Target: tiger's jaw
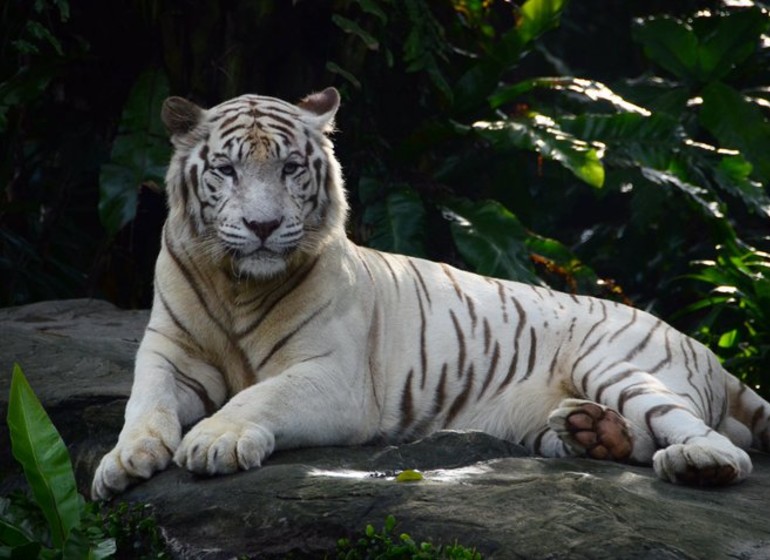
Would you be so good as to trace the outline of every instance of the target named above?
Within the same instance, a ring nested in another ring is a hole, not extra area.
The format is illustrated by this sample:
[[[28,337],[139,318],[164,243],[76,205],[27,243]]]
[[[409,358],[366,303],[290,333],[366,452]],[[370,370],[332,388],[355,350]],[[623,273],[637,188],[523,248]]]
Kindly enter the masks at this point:
[[[248,277],[257,280],[267,280],[272,279],[285,273],[289,267],[290,254],[281,254],[264,248],[262,248],[245,254],[241,253],[231,253],[232,272],[237,278]]]

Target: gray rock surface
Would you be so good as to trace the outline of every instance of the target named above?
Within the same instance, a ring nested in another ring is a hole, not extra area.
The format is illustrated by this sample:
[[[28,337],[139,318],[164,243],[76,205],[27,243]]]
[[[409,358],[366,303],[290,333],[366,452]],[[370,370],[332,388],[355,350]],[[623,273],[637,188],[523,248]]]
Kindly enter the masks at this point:
[[[175,558],[323,558],[339,537],[358,534],[368,522],[379,528],[390,513],[399,521],[396,532],[408,532],[416,539],[460,543],[478,548],[486,558],[589,559],[770,559],[770,456],[754,453],[755,474],[741,485],[717,490],[702,490],[673,486],[657,480],[650,469],[586,460],[552,460],[527,457],[519,446],[479,433],[441,432],[416,443],[388,447],[320,448],[275,453],[261,469],[220,478],[200,478],[175,467],[132,489],[124,498],[151,504]],[[148,312],[122,311],[100,301],[74,299],[0,310],[0,411],[6,411],[11,365],[18,361],[72,451],[81,488],[85,492],[97,460],[115,441],[131,381],[131,366]],[[0,427],[0,474],[13,473],[6,427]],[[416,483],[397,482],[393,475],[406,468],[422,470],[425,479]],[[6,477],[5,486],[13,483],[13,475]]]

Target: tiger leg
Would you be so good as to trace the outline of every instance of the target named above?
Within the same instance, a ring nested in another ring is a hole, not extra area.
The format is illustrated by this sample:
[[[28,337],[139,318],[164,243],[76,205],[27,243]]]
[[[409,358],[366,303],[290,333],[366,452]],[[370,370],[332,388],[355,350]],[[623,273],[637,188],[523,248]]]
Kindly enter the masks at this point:
[[[199,474],[226,474],[259,466],[274,450],[305,446],[342,445],[363,443],[372,437],[378,416],[376,408],[367,401],[368,392],[359,377],[353,382],[336,373],[339,367],[310,362],[304,362],[273,377],[249,387],[238,393],[215,414],[202,420],[185,435],[173,459],[177,464]],[[318,375],[319,368],[326,369],[328,375]],[[348,391],[340,391],[338,386],[346,386]]]
[[[667,481],[702,486],[723,485],[740,481],[750,473],[752,468],[749,456],[741,449],[735,446],[729,438],[708,426],[692,402],[688,399],[671,391],[656,375],[637,370],[625,369],[621,372],[609,373],[596,379],[589,377],[582,382],[587,394],[616,409],[625,418],[632,430],[633,449],[631,459],[649,463],[650,459],[657,475]],[[645,433],[652,446],[644,445],[639,450],[636,434]]]
[[[177,355],[164,346],[164,341],[158,341],[158,336],[148,331],[137,354],[134,384],[126,407],[124,424],[115,447],[102,458],[94,474],[91,491],[93,499],[105,499],[124,490],[130,485],[142,479],[150,478],[154,473],[167,467],[181,439],[182,425],[191,423],[204,415],[206,409],[200,394],[205,388],[204,383],[207,377],[214,381],[220,374],[206,364],[194,362],[181,353]],[[195,367],[201,382],[188,377],[186,384],[179,382],[178,377],[182,371],[192,371]],[[200,388],[199,392],[193,391],[190,386]],[[211,382],[208,386],[215,387],[217,383]],[[223,394],[219,396],[220,403],[224,398]]]

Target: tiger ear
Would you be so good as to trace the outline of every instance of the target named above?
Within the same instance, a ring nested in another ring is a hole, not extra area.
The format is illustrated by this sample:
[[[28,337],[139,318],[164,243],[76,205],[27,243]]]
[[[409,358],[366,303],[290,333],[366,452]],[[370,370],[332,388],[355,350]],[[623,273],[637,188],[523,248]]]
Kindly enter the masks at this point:
[[[194,103],[183,98],[174,96],[166,99],[163,104],[161,112],[161,119],[170,135],[173,136],[186,134],[193,130],[201,120],[203,115],[203,109]]]
[[[327,132],[333,130],[334,126],[334,118],[340,104],[340,96],[338,91],[333,87],[329,87],[320,92],[309,94],[297,105],[302,109],[316,116],[317,127]]]

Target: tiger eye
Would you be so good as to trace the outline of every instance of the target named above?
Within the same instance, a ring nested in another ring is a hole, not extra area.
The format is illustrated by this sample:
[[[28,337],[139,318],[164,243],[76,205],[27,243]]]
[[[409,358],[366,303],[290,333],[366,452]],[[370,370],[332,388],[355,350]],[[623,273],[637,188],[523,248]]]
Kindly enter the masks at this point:
[[[234,177],[236,173],[234,168],[232,165],[226,164],[227,165],[222,165],[215,168],[217,172],[225,176]]]

